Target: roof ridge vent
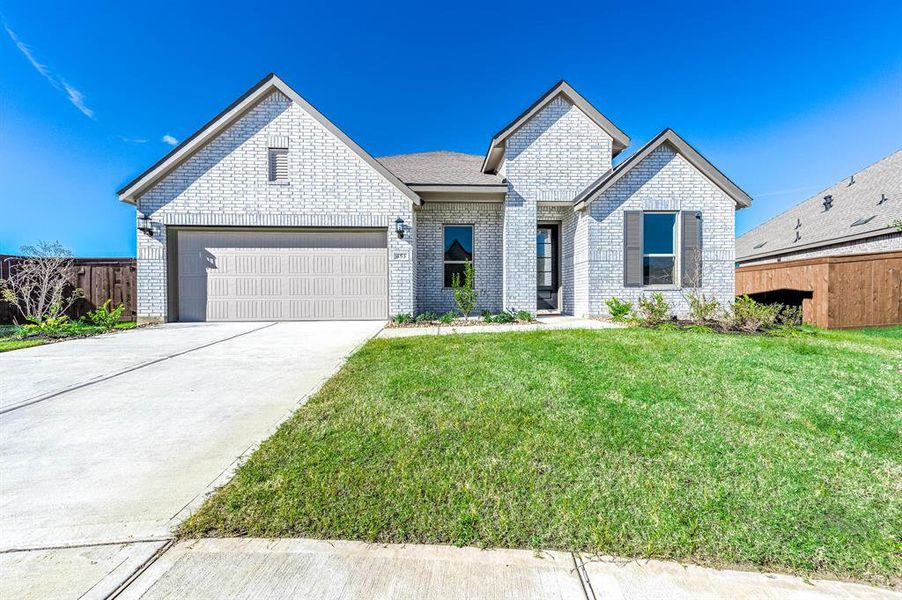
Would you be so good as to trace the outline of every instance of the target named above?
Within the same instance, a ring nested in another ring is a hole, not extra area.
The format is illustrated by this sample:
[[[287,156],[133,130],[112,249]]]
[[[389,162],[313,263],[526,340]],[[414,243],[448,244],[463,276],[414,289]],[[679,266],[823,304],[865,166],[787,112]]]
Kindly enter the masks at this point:
[[[825,212],[831,209],[833,204],[833,196],[828,194],[828,195],[824,196],[823,207],[824,205],[824,210]]]
[[[854,174],[850,176],[850,180],[848,184],[849,187],[855,183]]]
[[[884,193],[881,193],[881,197],[877,204],[879,206],[886,202],[888,199]]]

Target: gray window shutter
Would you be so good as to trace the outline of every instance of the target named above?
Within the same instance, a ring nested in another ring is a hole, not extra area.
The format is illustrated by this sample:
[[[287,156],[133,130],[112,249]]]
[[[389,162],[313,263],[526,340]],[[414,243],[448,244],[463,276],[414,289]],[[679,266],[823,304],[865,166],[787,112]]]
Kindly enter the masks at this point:
[[[643,286],[643,226],[642,211],[624,211],[624,286],[629,287]]]
[[[681,287],[702,287],[701,235],[701,213],[697,211],[681,211],[681,247],[680,251],[681,269]]]

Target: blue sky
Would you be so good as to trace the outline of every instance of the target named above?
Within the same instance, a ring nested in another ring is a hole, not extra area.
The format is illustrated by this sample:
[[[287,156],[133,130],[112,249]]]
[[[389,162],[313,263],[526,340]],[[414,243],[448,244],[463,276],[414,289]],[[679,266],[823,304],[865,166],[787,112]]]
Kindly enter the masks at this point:
[[[0,252],[42,239],[59,240],[80,256],[134,256],[133,208],[118,202],[114,191],[166,153],[174,140],[184,139],[268,72],[275,71],[374,156],[439,149],[483,153],[492,134],[563,77],[633,138],[634,149],[670,125],[755,198],[753,207],[737,213],[738,234],[902,146],[902,1],[808,2],[537,3],[525,2],[374,3],[260,3],[250,12],[246,2],[182,2],[0,3]]]

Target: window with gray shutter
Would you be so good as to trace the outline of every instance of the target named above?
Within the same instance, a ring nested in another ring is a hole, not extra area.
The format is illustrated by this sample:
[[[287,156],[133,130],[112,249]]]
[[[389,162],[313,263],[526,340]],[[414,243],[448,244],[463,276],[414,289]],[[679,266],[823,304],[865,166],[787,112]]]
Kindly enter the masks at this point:
[[[643,220],[641,211],[624,211],[624,286],[629,287],[641,286],[643,282]]]
[[[701,213],[697,211],[681,211],[681,287],[698,288],[702,287],[702,262]]]
[[[269,182],[288,182],[288,148],[269,148]]]

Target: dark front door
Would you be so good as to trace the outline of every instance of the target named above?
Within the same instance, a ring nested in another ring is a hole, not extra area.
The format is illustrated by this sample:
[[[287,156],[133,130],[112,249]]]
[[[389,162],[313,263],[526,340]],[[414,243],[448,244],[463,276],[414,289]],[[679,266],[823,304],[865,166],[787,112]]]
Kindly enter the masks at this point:
[[[539,225],[537,229],[536,245],[537,249],[537,310],[558,310],[559,268],[558,260],[559,246],[559,225]]]

